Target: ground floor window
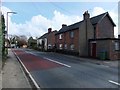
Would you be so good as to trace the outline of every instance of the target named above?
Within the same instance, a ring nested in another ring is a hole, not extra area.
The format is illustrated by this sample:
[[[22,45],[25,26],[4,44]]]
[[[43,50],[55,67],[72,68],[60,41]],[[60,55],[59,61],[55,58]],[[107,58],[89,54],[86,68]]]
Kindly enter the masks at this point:
[[[115,42],[115,50],[120,50],[119,43],[120,42]]]
[[[59,49],[62,49],[62,44],[59,44]]]
[[[64,47],[64,49],[67,49],[67,44],[65,44]]]
[[[48,44],[48,49],[52,49],[52,45],[50,44]]]
[[[71,44],[70,47],[71,50],[74,50],[74,44]]]

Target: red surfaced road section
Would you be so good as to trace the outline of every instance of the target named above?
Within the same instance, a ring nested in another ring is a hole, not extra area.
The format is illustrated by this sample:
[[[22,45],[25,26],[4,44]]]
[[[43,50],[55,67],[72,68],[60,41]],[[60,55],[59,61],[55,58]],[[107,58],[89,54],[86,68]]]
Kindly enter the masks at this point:
[[[13,50],[23,63],[29,71],[32,71],[44,69],[51,69],[52,68],[61,67],[62,65],[52,62],[42,58],[36,56],[32,54],[26,53],[25,51],[19,50]]]

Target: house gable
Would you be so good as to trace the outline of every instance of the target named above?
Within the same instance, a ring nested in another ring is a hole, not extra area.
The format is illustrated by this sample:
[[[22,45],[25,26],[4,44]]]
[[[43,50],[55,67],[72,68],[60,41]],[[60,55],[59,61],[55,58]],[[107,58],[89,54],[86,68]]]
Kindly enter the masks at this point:
[[[97,26],[98,30],[97,31],[98,34],[97,34],[96,38],[113,38],[114,36],[114,26],[115,26],[111,20],[113,19],[110,19],[109,15],[107,14],[98,22]]]

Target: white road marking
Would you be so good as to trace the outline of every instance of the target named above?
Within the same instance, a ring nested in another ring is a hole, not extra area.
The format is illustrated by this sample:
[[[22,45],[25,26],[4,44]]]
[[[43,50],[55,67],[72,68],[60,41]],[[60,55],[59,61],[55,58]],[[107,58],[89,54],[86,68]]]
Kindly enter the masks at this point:
[[[32,54],[36,56],[37,55],[31,52],[25,51],[27,53]]]
[[[110,80],[108,80],[109,82],[114,84],[120,86],[120,84],[114,81]]]
[[[46,59],[50,61],[54,62],[58,64],[61,64],[62,65],[70,68],[71,66],[68,65],[57,61],[44,57],[44,59]]]
[[[108,67],[110,66],[105,65],[101,65],[101,66]]]

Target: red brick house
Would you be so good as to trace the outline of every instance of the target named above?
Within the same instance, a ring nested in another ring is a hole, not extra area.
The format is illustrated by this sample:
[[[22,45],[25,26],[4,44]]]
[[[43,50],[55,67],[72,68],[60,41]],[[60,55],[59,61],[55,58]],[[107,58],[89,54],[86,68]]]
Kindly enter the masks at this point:
[[[46,33],[39,38],[37,40],[37,47],[42,50],[45,51],[52,50],[55,46],[55,33],[58,31],[54,30],[56,31],[52,31],[52,28],[49,28],[47,33]]]
[[[116,49],[115,51],[115,43],[119,40],[115,38],[114,37],[114,27],[116,26],[110,16],[108,12],[104,13],[94,17],[90,18],[90,15],[87,10],[83,15],[83,20],[74,24],[68,26],[64,24],[63,24],[61,29],[56,33],[56,44],[57,50],[66,51],[76,53],[80,54],[78,55],[81,56],[90,56],[96,58],[102,57],[100,56],[104,54],[105,54],[104,59],[110,59],[115,60],[113,59],[118,59],[118,53]]]

